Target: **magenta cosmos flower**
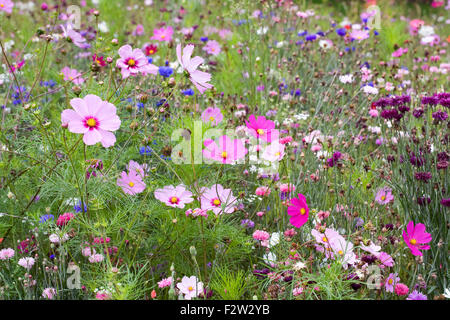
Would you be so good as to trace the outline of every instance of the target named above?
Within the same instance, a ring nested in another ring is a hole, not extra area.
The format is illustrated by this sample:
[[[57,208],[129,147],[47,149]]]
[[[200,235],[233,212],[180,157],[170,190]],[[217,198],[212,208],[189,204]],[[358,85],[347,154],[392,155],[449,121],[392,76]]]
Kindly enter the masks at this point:
[[[121,69],[122,78],[124,79],[130,76],[135,76],[139,73],[142,73],[143,75],[152,74],[156,75],[158,72],[158,67],[154,65],[149,63],[147,58],[141,49],[134,49],[134,51],[130,45],[123,45],[118,51],[120,58],[116,61],[116,66]]]
[[[154,35],[149,39],[154,40],[170,42],[172,39],[173,32],[173,28],[170,26],[166,28],[154,29]]]
[[[290,216],[291,216],[290,221],[291,224],[296,227],[299,228],[304,225],[307,221],[309,216],[309,209],[307,205],[305,196],[302,194],[298,194],[298,198],[294,198],[290,200],[291,205],[289,206],[287,211]]]
[[[235,210],[234,205],[237,198],[233,196],[231,189],[224,189],[222,185],[217,184],[209,188],[202,188],[201,193],[201,209],[206,210],[212,210],[216,216],[223,213],[233,213]]]
[[[125,194],[135,195],[144,191],[146,187],[146,185],[143,181],[142,179],[142,175],[134,170],[129,170],[128,174],[124,171],[122,172],[120,177],[117,180],[117,185],[121,187]]]
[[[116,114],[116,107],[112,104],[95,95],[89,94],[82,99],[80,98],[75,98],[70,101],[70,103],[74,110],[70,109],[64,110],[61,115],[61,120],[63,125],[67,125],[70,132],[75,133],[84,134],[83,140],[86,145],[93,145],[99,142],[106,148],[114,145],[116,138],[112,131],[115,131],[119,129],[121,123],[120,119]]]
[[[205,51],[209,54],[216,56],[221,52],[221,49],[220,45],[217,41],[213,40],[209,40],[206,44],[202,49],[204,51]]]
[[[14,7],[14,3],[10,0],[0,0],[0,11],[3,11],[9,14],[13,13],[12,12],[12,8]]]
[[[413,221],[410,221],[407,226],[407,231],[403,230],[403,238],[405,242],[411,251],[414,256],[420,256],[424,255],[419,250],[426,250],[430,249],[430,246],[425,244],[431,242],[432,239],[431,234],[425,232],[425,225],[419,222],[415,227]]]
[[[259,115],[257,119],[253,114],[249,116],[249,121],[245,121],[251,135],[259,139],[269,142],[271,142],[278,139],[279,135],[278,130],[274,129],[276,124],[271,120],[267,120],[264,116],[260,116]]]
[[[204,61],[204,59],[198,56],[191,59],[192,54],[194,49],[194,45],[187,45],[183,50],[183,55],[181,52],[181,46],[182,45],[178,44],[176,50],[178,61],[182,66],[187,73],[190,80],[197,88],[202,95],[207,89],[214,87],[208,83],[211,79],[211,74],[198,70],[197,69]]]
[[[379,189],[375,197],[375,201],[382,205],[387,204],[394,200],[394,196],[392,195],[392,191],[390,188],[386,187],[385,188]]]
[[[204,123],[208,123],[213,125],[214,126],[215,126],[222,122],[223,118],[220,108],[215,108],[209,107],[202,112],[201,118]]]
[[[70,81],[77,85],[83,83],[85,80],[81,77],[81,73],[79,72],[75,69],[71,69],[70,67],[66,66],[61,71],[61,72],[64,76],[63,80],[66,81]]]
[[[232,140],[226,135],[219,137],[219,145],[217,145],[215,141],[211,139],[208,139],[204,141],[205,148],[202,152],[204,157],[220,162],[224,164],[230,164],[234,163],[239,160],[244,158],[248,151],[244,146],[243,142],[239,139]]]
[[[397,273],[390,273],[388,277],[385,281],[385,288],[386,292],[394,293],[394,287],[400,280]]]
[[[176,208],[184,208],[185,204],[193,202],[192,193],[186,189],[184,185],[179,185],[176,187],[170,185],[163,188],[155,190],[154,194],[156,199],[164,203],[168,206]]]

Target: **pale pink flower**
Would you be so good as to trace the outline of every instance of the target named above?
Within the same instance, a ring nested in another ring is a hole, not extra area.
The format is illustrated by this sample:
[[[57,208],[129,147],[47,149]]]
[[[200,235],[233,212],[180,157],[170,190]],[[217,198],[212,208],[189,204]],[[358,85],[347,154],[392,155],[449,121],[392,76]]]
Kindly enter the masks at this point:
[[[191,299],[196,297],[200,294],[203,293],[203,283],[198,281],[197,277],[193,276],[190,277],[184,276],[181,282],[177,284],[177,287],[184,296],[185,301],[186,300],[191,300]]]
[[[205,148],[202,152],[204,157],[210,159],[220,162],[224,164],[231,164],[235,162],[244,158],[248,151],[245,147],[241,139],[236,139],[232,140],[226,135],[222,135],[224,136],[219,137],[219,145],[214,140],[210,139],[206,139],[204,142]]]
[[[140,36],[144,34],[144,26],[142,24],[138,24],[135,29],[132,33],[133,36]]]
[[[54,288],[45,288],[43,291],[42,296],[43,298],[51,300],[56,296],[56,289]]]
[[[18,264],[28,270],[30,270],[33,266],[35,263],[35,259],[31,257],[24,257],[26,258],[21,258],[18,262]]]
[[[353,39],[358,40],[358,42],[360,42],[368,38],[369,38],[369,32],[365,30],[354,30],[350,33],[350,37]]]
[[[274,141],[263,150],[265,151],[261,154],[262,159],[272,162],[281,161],[285,155],[284,151],[285,149],[285,145],[281,144],[277,141]]]
[[[90,256],[89,257],[89,262],[92,263],[98,263],[103,261],[104,260],[104,256],[101,254],[94,254]]]
[[[9,14],[13,13],[12,12],[12,8],[14,7],[14,3],[10,0],[0,0],[0,11],[3,11]]]
[[[164,203],[168,206],[176,208],[184,208],[185,204],[193,202],[192,193],[186,189],[184,185],[179,185],[176,187],[170,185],[163,188],[155,190],[154,194],[155,198]]]
[[[220,54],[221,50],[220,44],[217,41],[213,40],[209,40],[203,48],[202,50],[207,52],[209,54],[216,56]]]
[[[83,134],[83,140],[86,145],[93,145],[99,142],[106,148],[113,146],[116,140],[115,135],[111,132],[118,130],[121,123],[120,119],[116,114],[116,107],[107,101],[103,101],[100,97],[90,94],[81,99],[82,98],[75,98],[70,101],[70,103],[74,110],[70,109],[64,110],[61,114],[61,121],[64,125],[68,125],[68,130],[73,133]]]
[[[138,174],[143,178],[147,176],[148,176],[148,171],[149,169],[147,164],[140,165],[140,164],[132,160],[130,160],[130,161],[126,168],[127,168],[128,171],[134,171]]]
[[[234,206],[237,198],[233,196],[231,189],[224,189],[222,185],[217,184],[209,188],[205,188],[207,187],[201,189],[201,208],[205,210],[212,210],[216,216],[223,213],[231,213],[235,211]]]
[[[63,31],[63,37],[70,40],[73,43],[78,47],[83,48],[81,49],[89,48],[90,46],[86,41],[86,39],[79,33],[74,30],[72,25],[71,24],[67,24],[66,28],[62,25],[60,25],[60,26]]]
[[[87,247],[86,247],[82,249],[82,255],[86,257],[89,257],[95,254],[96,254],[96,252],[95,248]]]
[[[8,260],[12,258],[15,254],[15,251],[11,248],[8,248],[0,250],[0,260]]]
[[[173,27],[169,26],[166,28],[154,29],[154,35],[149,39],[154,40],[170,42],[172,39],[173,31]]]
[[[156,75],[158,72],[158,67],[154,65],[149,63],[147,58],[142,50],[137,48],[133,50],[130,45],[123,45],[118,51],[120,58],[116,61],[116,66],[121,69],[122,78],[124,79],[130,76],[135,76],[139,73],[142,73],[143,75],[152,74]]]
[[[77,85],[83,83],[85,80],[81,77],[81,73],[79,72],[75,69],[71,69],[70,67],[66,66],[61,71],[64,76],[63,80],[65,81],[69,81]]]
[[[201,118],[204,123],[209,123],[215,126],[222,122],[223,118],[220,108],[217,108],[209,107],[202,112]]]
[[[128,172],[128,174],[124,171],[122,172],[120,177],[117,180],[117,185],[121,187],[124,193],[132,195],[135,195],[144,191],[147,185],[143,182],[141,174],[133,170],[132,170]]]
[[[198,56],[191,58],[194,49],[194,45],[187,45],[183,50],[183,54],[181,54],[181,44],[177,44],[176,50],[178,61],[186,72],[189,77],[190,81],[195,85],[202,95],[207,89],[211,89],[213,86],[208,83],[211,79],[211,74],[198,70],[197,69],[204,61],[204,59]]]

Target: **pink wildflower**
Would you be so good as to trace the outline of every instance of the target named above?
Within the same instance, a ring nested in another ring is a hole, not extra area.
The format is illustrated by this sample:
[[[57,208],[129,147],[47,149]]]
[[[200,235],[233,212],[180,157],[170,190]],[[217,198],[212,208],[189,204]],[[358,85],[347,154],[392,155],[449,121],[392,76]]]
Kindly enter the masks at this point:
[[[184,208],[185,204],[193,202],[192,193],[186,189],[184,185],[179,185],[176,187],[170,185],[163,188],[155,190],[154,194],[155,198],[164,203],[168,206],[176,208]]]
[[[390,292],[393,293],[394,291],[394,287],[400,280],[397,273],[390,273],[384,284],[386,292]]]
[[[207,89],[211,89],[213,86],[208,83],[211,79],[211,74],[198,70],[197,69],[204,61],[204,59],[198,56],[191,58],[194,49],[194,45],[187,45],[183,50],[183,54],[181,54],[181,44],[177,44],[176,50],[178,61],[186,72],[190,80],[197,88],[202,95]]]
[[[289,206],[287,211],[290,216],[291,216],[290,221],[291,224],[296,227],[299,228],[304,225],[307,221],[309,216],[309,209],[307,205],[305,196],[302,194],[298,194],[298,198],[294,198],[290,200],[291,205]]]
[[[74,110],[70,109],[64,110],[61,114],[61,123],[68,125],[69,132],[83,134],[83,140],[86,145],[93,145],[99,142],[106,148],[113,146],[116,140],[116,136],[111,132],[119,129],[121,123],[120,119],[116,114],[116,107],[112,104],[106,101],[101,100],[101,98],[95,95],[89,94],[82,99],[80,98],[75,98],[70,101],[70,103]]]
[[[0,0],[0,11],[3,11],[9,14],[13,13],[12,12],[12,8],[14,7],[14,3],[10,0]]]
[[[69,212],[68,212],[59,216],[56,223],[57,225],[57,226],[61,227],[67,225],[67,223],[75,217],[73,213]]]
[[[414,256],[421,256],[424,254],[419,250],[426,250],[430,249],[430,246],[425,244],[431,242],[432,239],[431,234],[425,232],[425,225],[419,222],[415,227],[413,221],[410,221],[407,226],[407,231],[403,230],[403,238],[405,242],[411,251]]]
[[[254,230],[253,237],[254,239],[260,241],[265,241],[269,239],[270,238],[270,234],[268,232],[261,230],[256,230],[255,232]]]
[[[215,126],[222,122],[223,118],[220,108],[215,108],[209,107],[202,112],[201,118],[204,123],[207,123],[212,125]]]
[[[232,140],[226,135],[222,135],[224,136],[219,137],[219,145],[212,139],[208,139],[204,141],[205,148],[202,152],[205,158],[214,160],[220,162],[224,164],[230,164],[234,163],[239,160],[244,158],[248,151],[244,146],[241,139],[236,139]]]
[[[70,67],[66,66],[61,71],[64,76],[64,81],[70,81],[73,83],[78,85],[79,84],[83,83],[85,80],[81,77],[81,73],[79,72],[75,69],[71,69]]]
[[[133,170],[132,170],[128,172],[128,174],[124,171],[122,172],[120,177],[117,180],[117,185],[121,187],[124,193],[132,195],[135,195],[144,191],[147,185],[143,182],[141,173],[139,173]]]
[[[233,195],[231,189],[224,189],[222,185],[217,184],[209,188],[202,188],[201,193],[201,208],[205,210],[212,210],[216,216],[223,213],[233,213],[235,210],[234,205],[237,199]]]
[[[15,254],[15,251],[11,248],[8,248],[0,250],[0,260],[8,260],[12,258]]]
[[[124,79],[130,76],[135,76],[139,73],[142,73],[143,75],[152,74],[156,75],[158,72],[158,67],[154,65],[149,63],[147,58],[141,49],[136,48],[134,51],[130,45],[123,45],[118,51],[120,58],[116,61],[116,66],[121,69],[122,78]]]
[[[56,296],[56,289],[54,288],[45,288],[43,291],[42,296],[43,298],[51,300]]]
[[[191,299],[196,297],[200,294],[203,293],[203,283],[198,281],[197,277],[193,276],[190,277],[184,276],[181,282],[177,284],[177,287],[184,296],[185,301],[186,300],[191,300]]]
[[[274,129],[276,124],[272,121],[267,119],[263,116],[258,116],[258,119],[253,114],[249,116],[249,121],[245,121],[251,135],[259,139],[269,142],[271,142],[278,139],[279,135],[278,130]]]
[[[216,56],[221,52],[221,48],[219,43],[217,41],[213,40],[209,40],[203,48],[202,50],[206,51],[209,54]]]
[[[165,278],[158,282],[158,287],[161,288],[169,287],[171,285],[172,281],[172,277],[167,277],[169,278]]]
[[[172,39],[173,32],[173,28],[170,26],[166,28],[154,29],[154,35],[149,39],[154,40],[170,42]]]
[[[401,283],[397,283],[395,286],[395,293],[399,296],[403,296],[408,294],[409,290],[409,289],[405,284]]]

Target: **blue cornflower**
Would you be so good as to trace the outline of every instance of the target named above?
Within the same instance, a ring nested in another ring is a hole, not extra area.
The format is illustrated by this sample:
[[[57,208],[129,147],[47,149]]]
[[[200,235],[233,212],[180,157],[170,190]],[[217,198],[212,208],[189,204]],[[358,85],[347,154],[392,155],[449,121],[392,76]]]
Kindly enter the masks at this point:
[[[194,90],[192,89],[188,89],[181,92],[186,96],[193,96],[194,94]]]
[[[317,35],[315,34],[310,34],[306,36],[305,39],[307,41],[313,41],[317,39]]]
[[[322,31],[318,31],[316,34],[320,36],[325,36],[325,33]]]
[[[158,107],[162,105],[166,102],[166,99],[163,99],[159,100],[156,104],[157,108]]]
[[[81,205],[81,201],[79,201],[77,205],[76,203],[74,206],[74,210],[77,214],[78,213],[82,211]],[[87,212],[87,206],[88,205],[84,204],[84,212]]]
[[[173,73],[173,69],[169,67],[165,66],[161,67],[159,67],[159,74],[164,77],[166,78],[171,76]]]
[[[148,63],[152,63],[153,61],[154,60],[150,57],[148,57]]]
[[[379,32],[376,30],[374,30],[374,34],[375,36],[379,35]]]
[[[203,42],[204,42],[208,41],[208,37],[202,37],[199,39]]]
[[[152,149],[148,146],[144,146],[146,147],[140,147],[139,152],[142,155],[151,155],[152,153]]]
[[[340,36],[342,37],[346,35],[346,33],[347,33],[345,28],[340,28],[336,30],[336,33]]]
[[[137,105],[138,109],[140,109],[144,108],[144,103],[140,102],[138,102]]]
[[[45,215],[41,216],[40,221],[39,219],[39,223],[44,223],[51,220],[54,220],[54,216],[50,214]]]
[[[304,32],[299,32],[298,35],[300,37],[302,37],[308,34],[308,32],[306,31],[302,31]]]

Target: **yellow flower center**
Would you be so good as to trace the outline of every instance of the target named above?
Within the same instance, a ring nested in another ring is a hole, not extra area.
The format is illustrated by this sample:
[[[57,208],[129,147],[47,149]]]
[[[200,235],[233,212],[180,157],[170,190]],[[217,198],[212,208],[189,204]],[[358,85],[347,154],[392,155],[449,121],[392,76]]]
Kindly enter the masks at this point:
[[[417,242],[417,240],[413,238],[414,239],[410,239],[410,244],[415,245]]]
[[[87,120],[86,124],[90,127],[95,127],[96,125],[97,124],[95,119],[93,118],[91,118]]]
[[[215,199],[214,198],[213,203],[215,206],[218,206],[222,203],[221,202],[219,199]]]
[[[71,80],[75,79],[71,76],[69,76],[69,79]]]
[[[0,4],[0,8],[1,6],[3,9],[4,5],[5,4]]]
[[[393,279],[389,279],[388,282],[390,284],[394,283],[393,282]]]
[[[338,254],[342,256],[344,254],[342,250],[340,250],[339,249]]]
[[[192,291],[195,289],[191,286],[189,286],[188,289],[188,291]]]
[[[326,237],[324,237],[323,236],[322,241],[327,242],[328,241]]]
[[[281,153],[280,152],[276,152],[275,154],[276,156],[280,156]]]
[[[172,197],[170,200],[170,202],[174,204],[178,202],[178,198],[176,197]]]
[[[301,208],[300,210],[300,214],[303,215],[307,212],[306,211],[305,208]]]
[[[222,157],[222,158],[226,159],[227,157],[227,152],[225,151],[223,151],[221,155]]]
[[[387,198],[384,196],[385,195],[381,196],[381,200],[383,200],[383,201]]]
[[[128,65],[131,66],[135,66],[136,62],[134,59],[129,59],[128,61]]]
[[[263,135],[264,134],[264,130],[262,129],[258,129],[257,132],[259,135]]]
[[[127,184],[131,187],[133,187],[135,185],[134,182],[130,182]]]
[[[161,35],[161,39],[165,39],[165,35],[163,35],[165,34]]]
[[[154,53],[154,50],[150,49],[152,50],[149,50],[149,53],[152,54]]]
[[[211,116],[209,119],[210,121],[214,121],[215,119],[215,118]]]

